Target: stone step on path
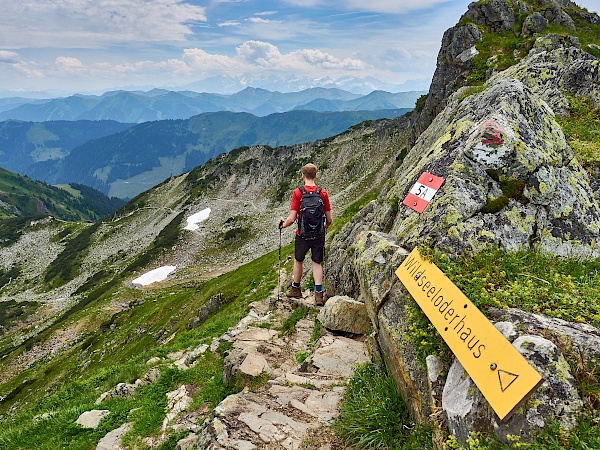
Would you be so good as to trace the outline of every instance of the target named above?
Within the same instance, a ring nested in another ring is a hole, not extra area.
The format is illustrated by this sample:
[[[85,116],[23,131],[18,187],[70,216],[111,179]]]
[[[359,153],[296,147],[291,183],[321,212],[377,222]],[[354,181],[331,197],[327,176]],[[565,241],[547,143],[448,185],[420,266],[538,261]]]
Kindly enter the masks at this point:
[[[309,316],[299,321],[292,334],[282,335],[278,329],[297,307],[316,308],[313,297],[306,293],[302,299],[289,299],[281,294],[278,300],[276,294],[265,300],[252,304],[249,314],[235,327],[231,329],[221,338],[232,342],[233,346],[225,360],[225,377],[255,377],[268,375],[269,379],[267,383],[253,392],[246,388],[241,392],[230,396],[220,403],[206,422],[197,439],[187,440],[179,448],[195,448],[208,450],[231,449],[247,450],[254,449],[325,449],[342,448],[326,428],[339,413],[339,406],[345,390],[345,386],[356,364],[369,361],[363,337],[353,339],[332,333],[325,328],[321,328],[321,336],[310,353],[309,344],[315,324],[315,318]],[[301,365],[296,359],[297,353],[309,354]],[[315,443],[311,448],[307,441]]]

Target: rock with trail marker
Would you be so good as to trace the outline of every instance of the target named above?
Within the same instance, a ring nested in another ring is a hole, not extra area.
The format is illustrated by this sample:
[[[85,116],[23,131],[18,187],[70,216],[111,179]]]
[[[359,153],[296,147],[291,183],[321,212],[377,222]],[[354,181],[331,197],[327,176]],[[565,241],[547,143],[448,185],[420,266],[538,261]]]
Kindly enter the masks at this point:
[[[442,398],[442,406],[449,430],[461,445],[467,445],[467,440],[471,433],[486,432],[508,445],[513,445],[515,436],[523,442],[529,442],[534,432],[542,429],[552,421],[556,421],[564,433],[574,428],[577,419],[583,410],[583,403],[578,394],[575,381],[570,371],[569,365],[558,348],[550,341],[539,336],[523,335],[514,340],[513,345],[544,378],[544,382],[512,417],[503,423],[496,416],[485,399],[466,373],[458,360],[454,361],[449,371]],[[507,371],[499,375],[499,383],[503,383],[506,389],[517,376]]]

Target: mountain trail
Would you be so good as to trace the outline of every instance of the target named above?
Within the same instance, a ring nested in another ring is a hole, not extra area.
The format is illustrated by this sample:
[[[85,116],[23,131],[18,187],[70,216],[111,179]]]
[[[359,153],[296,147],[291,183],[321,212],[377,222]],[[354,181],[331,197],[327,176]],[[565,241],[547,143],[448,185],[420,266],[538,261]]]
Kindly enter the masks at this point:
[[[241,392],[229,396],[219,404],[204,425],[192,439],[194,448],[205,449],[309,449],[320,450],[345,448],[328,427],[337,416],[346,385],[355,365],[369,360],[363,337],[349,338],[323,328],[316,319],[317,309],[311,291],[305,291],[302,299],[291,299],[282,294],[278,296],[276,291],[267,299],[253,303],[247,316],[220,338],[231,343],[232,347],[225,358],[224,377],[229,380],[241,380],[249,383]]]
[[[146,442],[151,446],[159,445],[169,434],[190,430],[189,434],[178,442],[177,449],[234,450],[269,449],[333,450],[346,448],[329,427],[338,414],[345,388],[356,364],[369,361],[363,335],[355,335],[351,338],[325,329],[316,319],[318,311],[312,294],[307,289],[301,299],[290,299],[276,289],[268,298],[251,304],[247,315],[220,337],[214,339],[210,345],[204,344],[193,350],[167,355],[173,364],[181,370],[188,370],[205,351],[215,351],[223,343],[230,347],[225,356],[223,378],[229,382],[245,387],[239,392],[224,399],[200,427],[197,420],[208,411],[188,411],[195,387],[184,385],[166,395],[169,399],[161,438]],[[149,380],[139,380],[133,385],[117,386],[113,393],[105,393],[98,403],[119,391],[127,390],[131,393],[139,384],[145,384]],[[119,438],[115,443],[103,448],[121,449]]]

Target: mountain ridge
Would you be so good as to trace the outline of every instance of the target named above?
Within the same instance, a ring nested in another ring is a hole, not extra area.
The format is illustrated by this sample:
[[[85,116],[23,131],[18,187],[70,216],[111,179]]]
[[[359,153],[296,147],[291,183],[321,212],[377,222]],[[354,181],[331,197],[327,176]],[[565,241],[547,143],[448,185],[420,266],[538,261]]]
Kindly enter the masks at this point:
[[[210,158],[234,148],[260,144],[272,146],[289,145],[327,137],[340,133],[362,121],[403,115],[410,110],[397,110],[333,112],[317,112],[301,110],[259,117],[246,113],[220,112],[200,114],[189,119],[148,122],[130,127],[122,132],[92,140],[75,148],[63,158],[30,164],[25,171],[30,177],[51,183],[74,182],[88,185],[112,197],[130,198],[159,183],[169,176],[188,171]]]
[[[155,120],[176,119],[185,119],[201,113],[222,111],[245,112],[260,116],[289,111],[295,109],[307,109],[305,105],[318,99],[336,100],[336,110],[356,110],[355,101],[363,96],[372,99],[373,96],[356,94],[336,88],[311,88],[296,92],[280,92],[257,88],[247,87],[240,91],[230,95],[188,91],[170,91],[159,89],[148,91],[110,91],[98,96],[77,94],[64,98],[32,101],[23,97],[21,105],[18,98],[1,99],[0,120],[21,120],[39,122],[55,120],[113,120],[126,123],[138,123]],[[426,91],[411,91],[392,94],[388,92],[378,91],[379,101],[364,102],[362,109],[377,110],[385,109],[412,108],[417,100]]]

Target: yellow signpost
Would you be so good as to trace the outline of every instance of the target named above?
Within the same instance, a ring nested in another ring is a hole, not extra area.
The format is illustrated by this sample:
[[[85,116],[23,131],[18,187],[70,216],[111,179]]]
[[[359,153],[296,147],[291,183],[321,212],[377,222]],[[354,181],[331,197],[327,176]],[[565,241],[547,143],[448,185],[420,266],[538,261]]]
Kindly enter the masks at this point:
[[[445,275],[438,267],[422,258],[416,247],[395,272],[396,274],[436,328],[501,420],[508,420],[515,410],[544,381],[539,374],[495,327]]]

